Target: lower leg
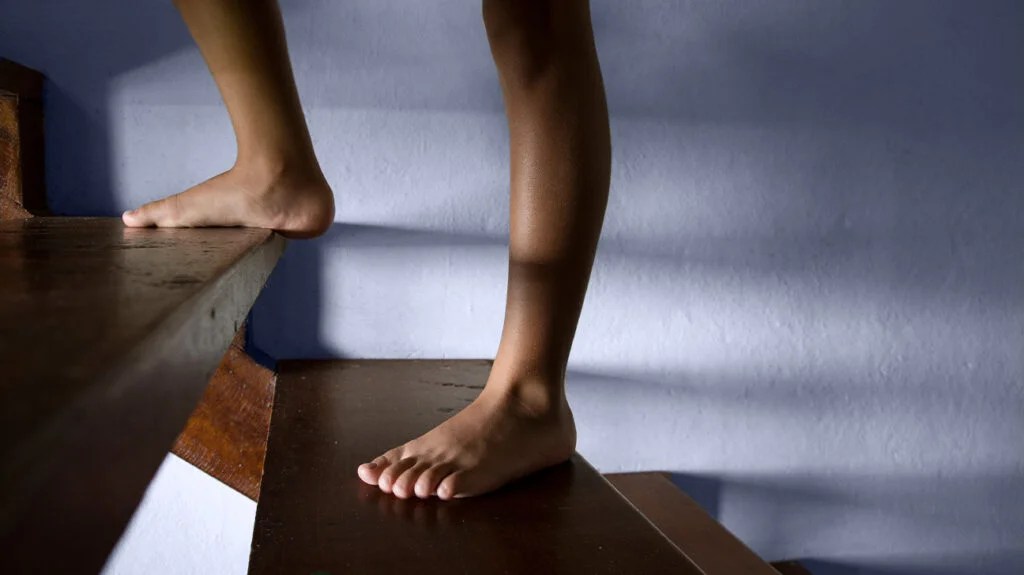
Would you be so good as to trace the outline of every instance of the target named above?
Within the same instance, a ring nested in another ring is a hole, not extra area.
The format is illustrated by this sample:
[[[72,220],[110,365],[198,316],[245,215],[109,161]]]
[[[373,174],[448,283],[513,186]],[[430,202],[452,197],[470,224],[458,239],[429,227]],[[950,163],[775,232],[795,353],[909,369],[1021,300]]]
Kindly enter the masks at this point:
[[[511,213],[509,279],[505,321],[498,353],[485,389],[478,400],[445,423],[420,438],[392,450],[358,469],[362,479],[400,497],[437,495],[445,499],[485,493],[519,477],[567,459],[575,448],[575,429],[564,391],[565,369],[589,277],[607,201],[610,165],[610,142],[606,106],[586,0],[484,0],[484,17],[505,100],[511,140]]]
[[[519,381],[538,374],[551,385],[532,394],[556,399],[565,397],[562,380],[583,302],[607,203],[610,171],[610,140],[604,91],[591,28],[588,0],[524,1],[486,0],[485,7],[490,40],[506,104],[511,146],[511,187],[509,281],[504,328],[494,368],[506,381]]]
[[[312,236],[323,232],[333,222],[333,197],[317,162],[304,118],[289,61],[281,16],[275,0],[176,0],[176,4],[197,43],[216,82],[230,115],[237,142],[237,160],[229,171],[182,193],[126,213],[123,218],[129,226],[244,226],[273,228],[294,236]]]

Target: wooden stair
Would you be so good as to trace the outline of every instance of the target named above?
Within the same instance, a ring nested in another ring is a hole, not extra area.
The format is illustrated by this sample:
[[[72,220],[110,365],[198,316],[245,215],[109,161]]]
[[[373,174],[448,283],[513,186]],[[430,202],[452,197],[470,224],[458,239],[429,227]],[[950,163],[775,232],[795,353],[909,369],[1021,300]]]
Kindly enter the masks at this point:
[[[779,575],[665,481],[652,492],[645,491],[645,479],[617,475],[610,484],[578,454],[569,462],[540,473],[484,497],[449,502],[396,499],[362,483],[354,473],[358,464],[433,427],[473,400],[488,377],[489,361],[405,360],[295,361],[281,363],[249,568],[250,575],[290,573],[539,573],[704,573],[708,575]]]
[[[693,500],[675,486],[666,474],[657,472],[610,474],[606,476],[610,483],[664,534],[674,544],[707,574],[756,575],[777,575],[797,572],[792,562],[768,565],[706,512]]]
[[[283,250],[284,240],[270,231],[238,229],[200,230],[127,230],[118,219],[34,218],[0,222],[0,366],[4,366],[0,395],[0,550],[0,573],[43,572],[97,572],[126,525],[151,478],[197,404],[210,377]],[[61,553],[50,552],[58,541]]]

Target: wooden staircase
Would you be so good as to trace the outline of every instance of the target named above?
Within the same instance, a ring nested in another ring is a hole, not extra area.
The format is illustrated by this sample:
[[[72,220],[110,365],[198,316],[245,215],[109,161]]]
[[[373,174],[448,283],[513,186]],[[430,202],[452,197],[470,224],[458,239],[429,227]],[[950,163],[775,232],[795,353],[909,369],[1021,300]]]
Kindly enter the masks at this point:
[[[169,448],[258,503],[249,570],[251,574],[321,573],[665,573],[721,575],[779,575],[659,474],[603,477],[580,456],[484,497],[450,502],[399,500],[362,484],[354,474],[357,464],[432,427],[474,399],[491,365],[486,361],[283,361],[275,388],[273,376],[243,354],[243,320],[285,247],[284,240],[272,232],[251,229],[129,230],[116,219],[31,217],[45,212],[41,189],[41,147],[29,138],[11,136],[41,123],[40,80],[30,71],[4,61],[0,66],[0,113],[0,129],[0,207],[4,207],[0,234],[0,573],[99,573]]]

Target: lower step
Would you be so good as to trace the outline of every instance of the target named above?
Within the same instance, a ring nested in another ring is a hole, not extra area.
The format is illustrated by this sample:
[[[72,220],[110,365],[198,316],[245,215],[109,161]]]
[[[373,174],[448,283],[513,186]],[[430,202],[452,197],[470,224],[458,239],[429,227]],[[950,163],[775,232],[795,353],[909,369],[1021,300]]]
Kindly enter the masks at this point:
[[[487,496],[447,502],[397,499],[362,483],[355,475],[357,465],[430,429],[473,400],[485,381],[491,364],[484,361],[361,361],[282,362],[279,374],[249,568],[250,574],[325,573],[472,573],[477,575],[532,573],[661,573],[700,574],[699,569],[614,489],[599,473],[577,454],[569,462],[541,472]]]
[[[702,509],[699,505],[674,485],[665,474],[656,472],[640,473],[612,474],[605,476],[617,490],[621,493],[684,553],[708,575],[779,575],[779,571],[765,562]]]

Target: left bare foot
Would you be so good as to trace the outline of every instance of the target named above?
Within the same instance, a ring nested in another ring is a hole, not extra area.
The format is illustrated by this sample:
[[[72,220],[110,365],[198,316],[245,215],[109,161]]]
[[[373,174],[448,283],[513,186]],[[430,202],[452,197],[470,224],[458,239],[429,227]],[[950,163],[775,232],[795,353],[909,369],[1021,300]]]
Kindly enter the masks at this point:
[[[475,401],[450,419],[419,438],[394,449],[358,468],[358,475],[365,482],[403,499],[413,496],[427,498],[435,495],[444,500],[479,495],[496,489],[509,482],[544,468],[566,461],[575,450],[576,432],[572,414],[564,397],[549,399],[547,390],[553,386],[537,382],[500,386],[488,385]]]
[[[237,165],[231,169],[183,192],[124,213],[122,219],[128,227],[198,227],[241,226],[273,229],[288,237],[299,238],[315,237],[325,232],[334,220],[334,195],[314,159],[293,164],[274,163],[269,166]]]

